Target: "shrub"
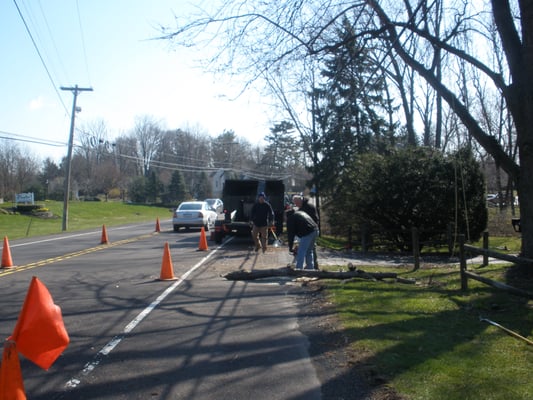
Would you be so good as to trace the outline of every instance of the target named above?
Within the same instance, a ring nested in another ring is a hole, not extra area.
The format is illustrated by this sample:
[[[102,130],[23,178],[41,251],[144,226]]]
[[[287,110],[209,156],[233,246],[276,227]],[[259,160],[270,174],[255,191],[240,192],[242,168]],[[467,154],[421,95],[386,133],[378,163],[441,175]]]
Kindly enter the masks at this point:
[[[411,249],[411,228],[416,227],[420,233],[420,240],[424,242],[441,235],[452,222],[457,228],[458,232],[467,234],[470,240],[477,240],[486,227],[487,213],[484,196],[483,176],[480,167],[469,150],[462,150],[447,156],[427,148],[409,148],[392,151],[389,155],[367,154],[355,159],[345,170],[331,206],[328,210],[331,225],[339,228],[351,226],[367,227],[383,231],[385,236],[403,250]]]

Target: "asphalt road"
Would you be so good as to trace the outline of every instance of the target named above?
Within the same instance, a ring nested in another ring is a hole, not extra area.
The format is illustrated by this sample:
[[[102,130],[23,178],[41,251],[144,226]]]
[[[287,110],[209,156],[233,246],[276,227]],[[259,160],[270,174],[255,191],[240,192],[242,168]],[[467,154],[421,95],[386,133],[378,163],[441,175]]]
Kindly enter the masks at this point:
[[[173,233],[170,221],[161,221],[161,233],[155,233],[155,223],[107,229],[109,244],[100,245],[101,230],[72,233],[9,242],[15,267],[0,270],[0,335],[6,338],[12,333],[32,276],[37,276],[48,288],[56,304],[61,307],[65,324],[71,340],[69,346],[47,372],[21,357],[21,364],[26,394],[31,399],[321,399],[321,385],[309,356],[309,342],[298,326],[298,310],[291,281],[230,282],[219,275],[236,269],[271,268],[286,265],[288,254],[286,248],[270,248],[266,254],[254,253],[248,240],[234,239],[219,246],[208,240],[208,251],[198,251],[200,234],[198,230]],[[179,279],[172,281],[159,281],[165,241],[169,243],[174,274]]]

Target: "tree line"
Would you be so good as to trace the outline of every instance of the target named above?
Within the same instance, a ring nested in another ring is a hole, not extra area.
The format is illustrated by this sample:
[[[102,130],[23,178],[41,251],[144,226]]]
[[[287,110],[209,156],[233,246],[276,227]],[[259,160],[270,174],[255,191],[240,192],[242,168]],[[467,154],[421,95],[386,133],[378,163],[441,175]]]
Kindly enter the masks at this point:
[[[127,134],[111,139],[105,121],[92,121],[77,130],[71,166],[71,191],[81,199],[92,199],[103,196],[136,202],[174,204],[187,199],[201,199],[214,196],[213,174],[224,174],[225,179],[283,179],[299,187],[304,187],[309,175],[303,163],[302,153],[289,123],[275,124],[265,136],[265,143],[254,146],[228,129],[214,138],[199,128],[177,129],[173,130],[163,129],[160,123],[149,115],[136,118],[134,126]],[[0,198],[12,202],[16,193],[34,192],[38,200],[50,199],[61,200],[64,196],[64,186],[66,157],[58,164],[48,157],[43,162],[15,142],[6,140],[0,142]]]

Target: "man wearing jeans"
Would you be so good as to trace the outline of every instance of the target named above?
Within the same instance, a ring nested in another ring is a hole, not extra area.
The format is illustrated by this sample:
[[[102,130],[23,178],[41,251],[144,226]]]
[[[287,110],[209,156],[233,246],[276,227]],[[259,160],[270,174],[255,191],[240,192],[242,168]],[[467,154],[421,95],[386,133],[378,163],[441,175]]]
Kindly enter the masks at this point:
[[[257,201],[253,206],[251,212],[252,231],[252,235],[254,242],[256,253],[261,247],[264,254],[266,252],[268,239],[268,227],[272,225],[274,221],[274,213],[270,203],[267,202],[265,198],[266,196],[264,192],[260,192]]]
[[[289,252],[293,253],[294,240],[297,235],[299,238],[298,250],[296,256],[296,269],[303,269],[304,259],[306,265],[306,269],[314,269],[313,250],[318,232],[318,226],[308,214],[299,210],[295,212],[291,210],[287,212],[287,227]]]
[[[301,211],[305,212],[312,218],[315,223],[319,226],[319,218],[317,210],[314,205],[310,204],[308,199],[300,195],[294,195],[292,199],[294,205]],[[316,246],[316,241],[313,249],[314,269],[319,270],[317,255]],[[318,231],[317,237],[320,232]]]

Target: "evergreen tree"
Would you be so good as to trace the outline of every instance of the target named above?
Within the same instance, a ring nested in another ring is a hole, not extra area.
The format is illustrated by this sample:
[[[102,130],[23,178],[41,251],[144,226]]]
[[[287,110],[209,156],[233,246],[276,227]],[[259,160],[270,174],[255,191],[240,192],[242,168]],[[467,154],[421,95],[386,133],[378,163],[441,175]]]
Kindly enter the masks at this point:
[[[187,191],[183,175],[178,169],[172,173],[170,185],[168,187],[168,200],[171,202],[181,202],[185,200],[187,196]]]
[[[371,51],[355,42],[353,29],[348,20],[344,20],[342,27],[338,32],[342,45],[331,50],[321,74],[327,81],[311,95],[318,97],[318,107],[314,110],[316,122],[323,134],[319,144],[322,157],[316,172],[320,181],[326,183],[326,189],[330,189],[337,184],[335,177],[339,175],[354,156],[372,151],[382,151],[393,143],[392,133],[395,127],[389,125],[385,116],[389,107],[385,95],[385,82],[382,76],[375,74],[376,64],[371,55]]]
[[[380,232],[402,250],[408,249],[411,244],[411,228],[417,228],[420,232],[420,241],[424,242],[447,231],[449,223],[455,226],[458,233],[465,233],[470,240],[478,240],[486,226],[487,216],[484,192],[483,176],[479,162],[474,159],[470,149],[462,149],[449,156],[427,148],[406,148],[395,150],[386,156],[373,153],[368,153],[352,161],[346,168],[342,178],[334,193],[335,203],[329,207],[329,224],[337,229],[337,233],[346,233],[348,227],[369,228]]]
[[[209,178],[208,177],[206,172],[201,172],[198,181],[197,186],[196,184],[195,197],[199,200],[203,200],[203,199],[212,197],[212,190]]]
[[[273,126],[270,130],[270,134],[264,138],[269,143],[265,149],[261,164],[262,164],[267,172],[278,174],[283,173],[290,169],[300,165],[299,161],[301,152],[301,147],[297,140],[293,135],[295,125],[287,121],[283,121]]]

